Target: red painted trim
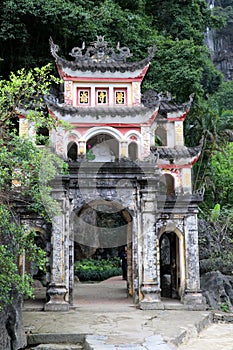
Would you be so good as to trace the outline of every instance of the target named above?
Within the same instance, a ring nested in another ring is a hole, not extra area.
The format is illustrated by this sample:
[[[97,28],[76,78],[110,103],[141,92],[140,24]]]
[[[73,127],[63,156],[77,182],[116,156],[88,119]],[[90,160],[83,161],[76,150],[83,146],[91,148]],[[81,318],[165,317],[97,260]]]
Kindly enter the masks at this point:
[[[110,123],[112,124],[106,123],[100,123],[96,124],[86,123],[72,123],[72,126],[81,127],[79,128],[85,127],[89,128],[98,127],[103,127],[101,126],[107,127],[113,127],[118,128],[116,127],[123,128],[128,128],[130,131],[132,127],[133,128],[141,128],[142,124],[132,124],[114,123]]]
[[[135,128],[137,130],[141,130],[141,126],[145,125],[143,124],[133,124],[115,123],[99,123],[94,125],[90,123],[69,123],[73,126],[81,128],[85,128],[89,129],[95,127],[103,126],[106,127],[106,126],[111,127],[117,127],[129,129],[126,131],[133,129],[131,128]],[[58,120],[59,120],[57,116],[49,109],[49,114],[54,117]]]
[[[190,164],[179,165],[171,164],[158,164],[158,167],[162,169],[170,169],[168,170],[175,169],[190,168],[192,168],[192,165]]]
[[[191,163],[193,165],[198,161],[201,153],[199,153],[193,160]]]
[[[103,82],[121,82],[125,83],[138,82],[142,82],[142,79],[135,77],[137,78],[103,78],[97,77],[97,78],[79,77],[75,77],[63,75],[62,77],[64,81],[70,81],[83,83],[88,82],[94,83]]]
[[[21,119],[26,119],[26,116],[22,115],[18,115],[18,118]]]
[[[94,124],[82,122],[68,122],[74,126],[83,127],[90,127],[88,128],[95,126],[106,126],[130,128],[140,128],[145,125],[151,125],[155,119],[158,113],[158,110],[152,114],[152,116],[147,123],[98,123]],[[49,109],[49,113],[55,117],[56,119],[60,119],[56,116],[57,115],[50,110]]]
[[[175,118],[168,118],[166,119],[168,123],[169,122],[180,121],[184,121],[186,118],[190,110],[189,108],[184,114],[179,117]]]
[[[155,111],[146,123],[140,124],[143,125],[152,125],[158,114],[159,110],[159,109]]]

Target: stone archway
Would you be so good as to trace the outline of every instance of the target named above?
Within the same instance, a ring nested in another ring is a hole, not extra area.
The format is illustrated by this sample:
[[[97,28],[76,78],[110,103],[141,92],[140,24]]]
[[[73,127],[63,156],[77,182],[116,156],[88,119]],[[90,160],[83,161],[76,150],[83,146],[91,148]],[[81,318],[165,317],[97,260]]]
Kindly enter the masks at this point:
[[[133,291],[132,258],[132,217],[129,211],[116,202],[103,200],[97,199],[99,200],[94,200],[82,206],[78,211],[74,211],[72,220],[74,247],[74,259],[79,259],[96,256],[100,258],[109,257],[119,257],[123,247],[127,245],[128,250],[127,257],[127,267],[128,271],[127,276],[127,288],[128,294],[132,295]]]
[[[161,297],[175,299],[183,299],[184,292],[185,278],[184,269],[185,271],[184,260],[184,255],[183,236],[180,232],[176,232],[177,230],[172,231],[166,231],[162,233],[159,240],[160,270],[160,279]]]
[[[126,232],[123,237],[127,234],[128,253],[130,257],[127,283],[128,287],[128,294],[132,295],[134,303],[140,303],[140,308],[158,307],[160,293],[156,262],[157,256],[157,246],[154,232],[155,222],[155,197],[156,193],[155,184],[159,177],[155,173],[155,166],[153,162],[144,162],[139,165],[133,162],[123,160],[116,162],[105,162],[104,164],[96,162],[81,162],[76,164],[70,163],[70,177],[57,178],[54,184],[53,198],[59,201],[62,211],[53,217],[52,224],[52,252],[50,261],[51,273],[51,278],[47,291],[49,299],[45,306],[45,311],[58,310],[68,310],[73,303],[74,269],[74,240],[78,240],[82,244],[91,247],[98,247],[101,241],[102,246],[122,245],[126,242],[121,240],[122,226],[114,227],[113,212],[121,212],[121,219],[126,227]],[[109,218],[110,228],[102,227],[101,222],[107,222]],[[108,236],[107,244],[105,238],[109,231],[116,233]],[[101,212],[97,216],[96,209]]]

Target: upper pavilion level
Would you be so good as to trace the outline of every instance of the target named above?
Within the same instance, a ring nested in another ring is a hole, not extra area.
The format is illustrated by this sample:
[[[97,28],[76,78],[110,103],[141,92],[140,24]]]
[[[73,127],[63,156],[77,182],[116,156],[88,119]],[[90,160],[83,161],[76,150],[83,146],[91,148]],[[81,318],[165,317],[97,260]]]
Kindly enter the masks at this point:
[[[143,161],[152,155],[156,155],[158,165],[166,179],[165,182],[172,182],[170,194],[181,191],[191,192],[191,168],[200,155],[201,145],[191,148],[185,147],[183,124],[192,104],[193,96],[186,103],[178,104],[174,102],[169,94],[157,93],[151,90],[141,93],[141,86],[157,47],[148,48],[148,56],[140,61],[133,62],[128,60],[132,55],[128,47],[121,47],[118,42],[116,49],[111,48],[102,35],[98,38],[87,47],[84,42],[81,47],[75,47],[70,51],[71,60],[59,56],[60,47],[50,39],[51,52],[55,60],[64,87],[62,100],[50,95],[45,97],[49,113],[58,120],[65,121],[71,125],[71,130],[64,130],[62,127],[49,132],[50,143],[57,155],[68,161],[82,160],[96,162],[112,162],[125,158],[135,161]],[[28,134],[36,133],[32,124],[28,126]],[[24,130],[25,119],[23,115],[20,122],[21,131]]]
[[[65,88],[64,93],[64,103],[68,105],[79,107],[115,107],[140,106],[141,102],[141,83],[149,67],[150,62],[153,58],[156,47],[150,48],[148,57],[138,62],[126,62],[132,55],[128,47],[120,47],[119,42],[116,47],[117,53],[113,48],[109,47],[103,36],[98,36],[96,41],[85,50],[85,43],[83,43],[81,48],[75,46],[70,53],[74,60],[66,60],[58,55],[59,48],[50,38],[51,52],[56,61],[57,66],[60,76],[64,81]]]

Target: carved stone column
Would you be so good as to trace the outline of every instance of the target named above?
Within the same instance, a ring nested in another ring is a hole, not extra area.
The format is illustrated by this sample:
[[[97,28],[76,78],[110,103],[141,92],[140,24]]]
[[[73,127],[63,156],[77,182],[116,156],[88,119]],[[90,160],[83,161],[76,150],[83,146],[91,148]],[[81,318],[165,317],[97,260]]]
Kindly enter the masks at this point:
[[[160,291],[158,275],[157,270],[158,266],[157,253],[157,246],[158,242],[156,238],[155,231],[155,199],[152,190],[150,192],[150,198],[147,198],[143,205],[142,222],[143,248],[142,246],[143,256],[142,266],[143,280],[141,290],[143,297],[140,303],[140,308],[145,310],[148,309],[159,309],[163,308],[160,298]]]
[[[205,309],[204,299],[201,293],[200,286],[199,256],[198,243],[198,236],[197,215],[193,214],[185,217],[185,236],[186,258],[186,288],[183,303],[193,309]]]
[[[52,222],[52,231],[51,244],[52,248],[51,257],[51,281],[48,288],[47,293],[50,299],[44,306],[45,311],[69,311],[69,304],[67,301],[68,285],[67,287],[66,268],[65,263],[67,254],[66,249],[67,244],[65,235],[66,219],[66,203],[65,192],[60,183],[60,188],[56,188],[53,192],[53,198],[58,202],[61,209],[61,212],[54,216]]]

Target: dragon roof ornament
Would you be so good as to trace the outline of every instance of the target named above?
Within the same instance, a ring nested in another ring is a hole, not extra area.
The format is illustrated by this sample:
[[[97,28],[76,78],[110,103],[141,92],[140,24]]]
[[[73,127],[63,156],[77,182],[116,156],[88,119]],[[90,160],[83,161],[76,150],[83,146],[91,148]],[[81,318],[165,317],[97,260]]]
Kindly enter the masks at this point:
[[[89,66],[93,71],[101,67],[101,71],[104,70],[116,70],[123,69],[123,71],[129,70],[132,71],[140,67],[142,67],[148,64],[154,56],[156,49],[156,45],[148,49],[149,56],[141,61],[139,62],[126,62],[128,58],[132,57],[133,55],[130,51],[130,49],[126,46],[121,47],[119,41],[115,50],[110,46],[103,36],[97,36],[97,40],[91,43],[87,48],[85,52],[84,51],[86,47],[85,42],[83,42],[81,47],[74,47],[69,54],[69,55],[75,59],[72,61],[68,61],[62,58],[58,55],[58,51],[60,50],[59,46],[55,44],[51,38],[49,39],[51,52],[54,58],[63,66],[68,67],[72,69],[77,69],[86,70]]]
[[[85,43],[84,41],[81,48],[77,47],[74,47],[71,52],[70,55],[76,59],[74,60],[87,60],[91,59],[95,61],[101,62],[105,62],[118,61],[126,62],[127,58],[131,57],[132,55],[129,48],[125,46],[124,47],[120,47],[120,43],[118,42],[116,49],[120,52],[117,54],[115,53],[114,49],[108,46],[108,42],[105,41],[104,36],[97,36],[97,40],[91,43],[92,46],[88,47],[85,54],[84,55],[82,51],[85,49]]]

